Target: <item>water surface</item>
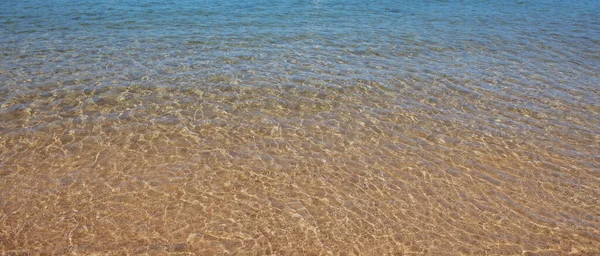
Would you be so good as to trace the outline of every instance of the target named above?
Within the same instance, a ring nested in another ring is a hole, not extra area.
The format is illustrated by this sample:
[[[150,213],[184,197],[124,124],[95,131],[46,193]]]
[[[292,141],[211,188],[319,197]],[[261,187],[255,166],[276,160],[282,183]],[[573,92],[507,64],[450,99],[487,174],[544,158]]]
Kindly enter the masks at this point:
[[[0,6],[0,254],[217,254],[302,255],[485,254],[596,255],[600,250],[600,1],[533,0],[496,2],[480,1],[283,1],[170,1],[4,0]]]

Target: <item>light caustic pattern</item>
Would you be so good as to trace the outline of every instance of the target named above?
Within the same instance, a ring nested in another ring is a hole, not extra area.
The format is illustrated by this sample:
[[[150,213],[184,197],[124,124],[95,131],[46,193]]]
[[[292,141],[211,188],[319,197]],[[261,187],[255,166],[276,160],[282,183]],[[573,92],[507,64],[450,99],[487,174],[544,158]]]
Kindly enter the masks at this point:
[[[86,254],[273,255],[397,255],[408,254],[539,255],[597,255],[600,242],[600,80],[597,3],[570,7],[576,15],[560,12],[562,2],[522,1],[516,9],[527,14],[516,20],[505,5],[494,6],[467,0],[457,14],[456,4],[440,2],[391,8],[382,3],[334,11],[341,6],[313,3],[301,12],[286,12],[293,24],[236,13],[236,19],[220,15],[228,10],[213,6],[203,12],[168,9],[157,3],[138,7],[91,8],[83,19],[73,13],[45,17],[47,22],[1,13],[0,95],[0,254]],[[190,16],[211,23],[211,31],[176,26]],[[128,16],[153,8],[166,15],[135,22]],[[62,27],[65,16],[82,29],[74,31]],[[103,20],[104,14],[92,15],[99,10],[113,12],[110,20]],[[149,21],[168,26],[164,31],[158,29]],[[352,23],[359,14],[367,20]],[[490,10],[484,16],[476,14],[483,9]],[[563,24],[552,23],[557,16]]]
[[[174,252],[287,254],[291,252],[306,253],[348,253],[375,254],[401,252],[518,254],[523,251],[542,252],[572,251],[589,252],[598,244],[598,155],[597,135],[547,122],[550,116],[597,129],[599,123],[587,124],[573,112],[569,116],[504,108],[483,95],[475,102],[447,99],[439,102],[404,102],[407,94],[388,91],[373,84],[357,84],[344,88],[286,88],[225,85],[200,88],[114,87],[86,92],[82,90],[58,91],[24,99],[31,104],[3,116],[1,182],[2,194],[1,245],[8,252],[129,252],[133,253]],[[478,112],[456,110],[475,103]]]

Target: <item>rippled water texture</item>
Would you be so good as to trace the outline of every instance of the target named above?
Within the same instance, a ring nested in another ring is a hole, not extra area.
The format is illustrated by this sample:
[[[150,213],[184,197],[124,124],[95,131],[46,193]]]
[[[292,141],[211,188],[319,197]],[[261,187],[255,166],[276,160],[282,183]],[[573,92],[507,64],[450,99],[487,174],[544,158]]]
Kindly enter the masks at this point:
[[[596,255],[600,253],[600,1],[512,1],[293,1],[173,1],[3,0],[0,7],[0,254],[101,254],[298,255],[485,254]]]

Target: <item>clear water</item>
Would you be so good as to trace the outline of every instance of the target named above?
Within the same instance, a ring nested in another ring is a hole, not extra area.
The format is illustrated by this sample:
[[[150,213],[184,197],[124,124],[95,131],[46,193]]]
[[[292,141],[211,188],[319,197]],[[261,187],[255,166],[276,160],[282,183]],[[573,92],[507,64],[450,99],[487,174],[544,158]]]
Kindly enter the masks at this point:
[[[297,255],[476,254],[597,254],[600,242],[600,1],[533,0],[515,1],[256,1],[84,1],[4,1],[0,5],[0,254],[244,254]]]

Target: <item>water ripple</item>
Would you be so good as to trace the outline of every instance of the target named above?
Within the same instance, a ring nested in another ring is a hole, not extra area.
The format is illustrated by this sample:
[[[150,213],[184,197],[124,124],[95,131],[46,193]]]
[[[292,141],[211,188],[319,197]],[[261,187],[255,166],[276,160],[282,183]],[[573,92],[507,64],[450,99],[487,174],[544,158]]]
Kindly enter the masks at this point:
[[[9,1],[0,10],[0,184],[0,252],[11,254],[270,254],[356,254],[373,255],[416,254],[595,254],[599,243],[600,125],[599,55],[600,41],[599,5],[594,1],[523,1],[499,4],[479,1],[371,2],[309,1],[240,2],[178,1],[125,1],[120,3]]]

